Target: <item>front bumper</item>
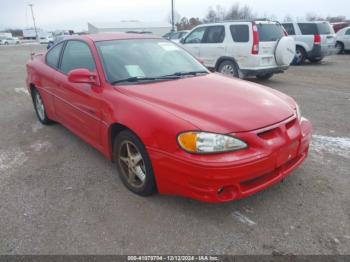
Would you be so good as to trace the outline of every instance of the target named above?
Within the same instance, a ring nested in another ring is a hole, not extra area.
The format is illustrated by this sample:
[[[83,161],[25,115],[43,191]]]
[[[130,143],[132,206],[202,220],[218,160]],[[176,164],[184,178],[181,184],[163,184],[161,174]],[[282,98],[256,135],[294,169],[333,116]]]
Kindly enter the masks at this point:
[[[186,153],[178,154],[171,154],[154,149],[148,148],[153,168],[156,178],[159,193],[163,194],[178,195],[196,199],[205,202],[225,202],[247,197],[271,186],[282,180],[301,164],[307,157],[311,138],[312,128],[311,123],[305,119],[301,122],[295,120],[285,122],[266,131],[266,129],[235,135],[241,138],[246,137],[246,141],[250,141],[248,137],[258,136],[263,141],[253,142],[250,143],[251,148],[246,152],[242,151],[214,156],[194,156]],[[285,131],[284,135],[280,134]]]

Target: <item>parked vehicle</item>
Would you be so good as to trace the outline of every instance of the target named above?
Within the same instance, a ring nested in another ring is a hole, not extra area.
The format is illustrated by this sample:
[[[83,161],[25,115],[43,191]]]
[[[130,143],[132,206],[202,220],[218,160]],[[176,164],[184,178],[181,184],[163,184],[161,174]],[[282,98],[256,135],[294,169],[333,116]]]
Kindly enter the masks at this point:
[[[187,35],[190,31],[191,30],[182,30],[184,31],[179,31],[173,34],[169,37],[169,41],[170,40],[176,43],[179,43],[181,39]]]
[[[336,41],[336,36],[332,27],[328,22],[322,21],[317,21],[315,22],[289,23],[283,23],[283,25],[288,34],[294,38],[296,43],[296,54],[295,58],[293,62],[294,65],[300,65],[304,63],[306,59],[313,63],[320,62],[325,56],[332,55],[336,53],[335,47]]]
[[[285,36],[282,26],[277,22],[265,21],[237,21],[200,25],[193,29],[186,37],[181,40],[184,48],[203,61],[205,66],[216,71],[236,77],[242,77],[255,76],[261,79],[269,79],[276,73],[281,73],[288,69],[291,61],[293,60],[295,53],[295,44],[292,38]]]
[[[344,52],[345,51],[349,51],[350,49],[350,27],[346,27],[338,32],[337,34],[336,43],[336,49],[338,54],[340,54]]]
[[[297,104],[292,98],[273,89],[210,72],[187,52],[177,45],[159,37],[139,34],[114,33],[110,34],[75,36],[58,43],[45,54],[33,55],[27,66],[27,83],[39,121],[44,124],[59,122],[115,162],[121,180],[130,191],[145,197],[156,192],[185,196],[208,202],[225,202],[249,196],[282,180],[302,163],[307,157],[312,128],[310,122],[302,117]]]
[[[14,37],[6,37],[8,38],[3,38],[1,39],[0,37],[0,44],[5,45],[11,45],[20,44],[20,40],[18,38]]]
[[[47,36],[45,37],[40,37],[39,40],[40,44],[48,44],[54,40],[52,36]]]
[[[335,23],[331,23],[332,26],[335,32],[336,33],[342,29],[346,27],[349,27],[350,25],[350,23],[348,22],[337,22]]]

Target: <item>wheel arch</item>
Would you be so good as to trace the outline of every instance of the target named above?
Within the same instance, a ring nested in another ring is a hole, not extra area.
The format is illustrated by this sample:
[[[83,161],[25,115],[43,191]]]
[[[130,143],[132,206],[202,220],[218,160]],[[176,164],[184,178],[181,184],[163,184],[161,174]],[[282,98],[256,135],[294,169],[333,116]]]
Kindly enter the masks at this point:
[[[217,61],[215,65],[215,71],[218,71],[218,69],[221,63],[225,61],[230,61],[235,63],[239,71],[240,68],[235,58],[233,57],[225,56],[221,56],[223,57],[220,57]]]

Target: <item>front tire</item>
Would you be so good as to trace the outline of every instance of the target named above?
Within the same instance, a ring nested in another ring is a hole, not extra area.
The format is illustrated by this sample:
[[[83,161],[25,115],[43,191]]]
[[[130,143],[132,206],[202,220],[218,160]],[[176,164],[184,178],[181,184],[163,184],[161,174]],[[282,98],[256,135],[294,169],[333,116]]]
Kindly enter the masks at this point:
[[[341,54],[344,53],[344,44],[340,42],[337,42],[336,45],[337,54]]]
[[[32,96],[34,108],[39,121],[43,124],[46,125],[52,124],[54,122],[48,118],[46,112],[45,106],[41,96],[37,89],[33,89],[32,92]]]
[[[157,192],[155,180],[153,171],[149,157],[145,147],[139,138],[133,133],[130,131],[126,130],[119,133],[114,140],[113,153],[113,157],[120,177],[123,183],[129,190],[138,195],[146,197],[151,195]]]
[[[232,77],[239,78],[239,70],[238,66],[235,62],[228,60],[224,60],[226,61],[221,62],[218,68],[218,72],[222,73],[222,74],[231,76]]]

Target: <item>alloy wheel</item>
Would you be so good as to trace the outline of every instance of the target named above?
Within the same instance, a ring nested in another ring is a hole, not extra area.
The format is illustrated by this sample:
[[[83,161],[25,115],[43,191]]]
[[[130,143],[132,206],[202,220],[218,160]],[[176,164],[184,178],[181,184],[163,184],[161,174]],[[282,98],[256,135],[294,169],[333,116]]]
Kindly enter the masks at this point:
[[[44,121],[45,119],[45,108],[39,93],[37,92],[36,91],[35,101],[35,105],[38,115],[40,119],[40,120]]]
[[[145,185],[146,179],[146,172],[145,163],[143,159],[141,154],[135,144],[130,141],[125,141],[120,145],[119,156],[119,164],[121,168],[122,175],[124,176],[126,180],[129,185],[135,188],[141,188]]]

